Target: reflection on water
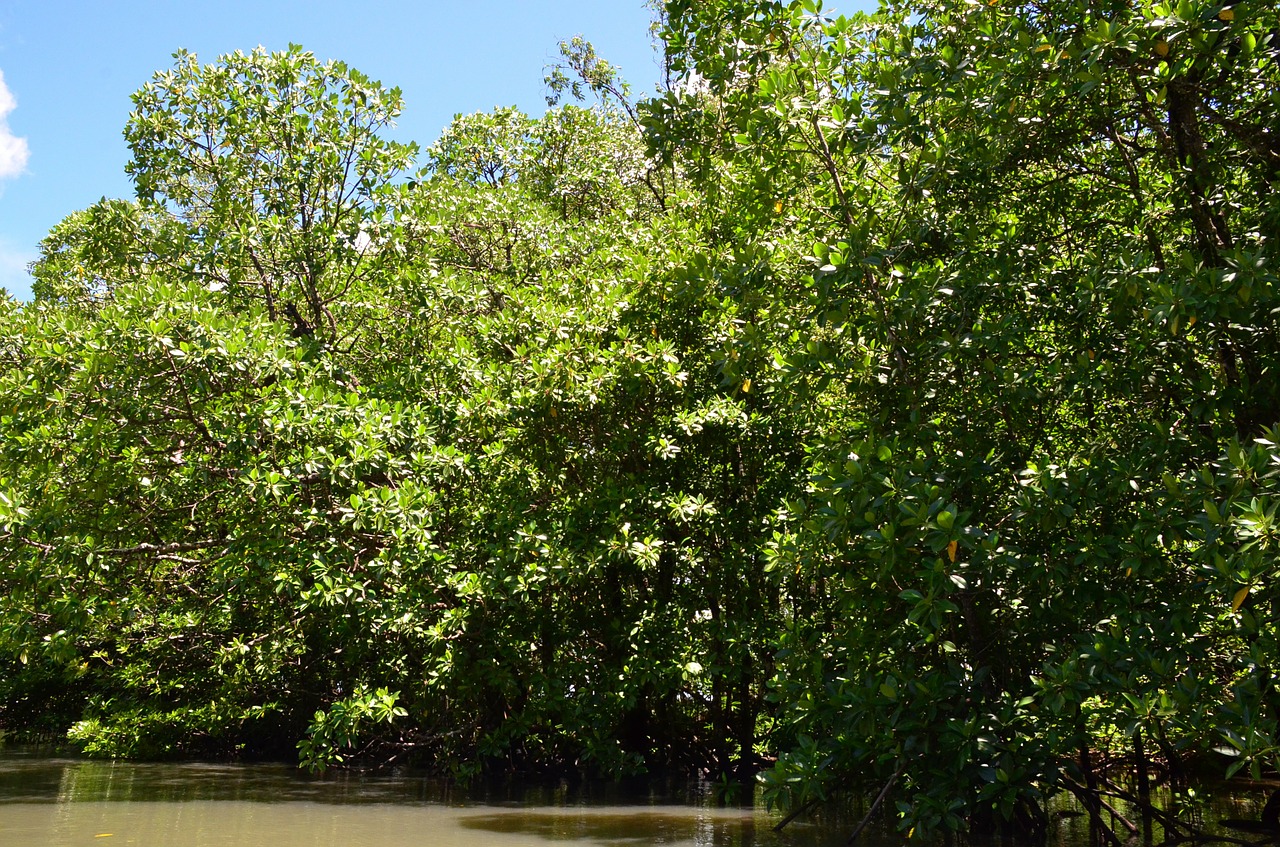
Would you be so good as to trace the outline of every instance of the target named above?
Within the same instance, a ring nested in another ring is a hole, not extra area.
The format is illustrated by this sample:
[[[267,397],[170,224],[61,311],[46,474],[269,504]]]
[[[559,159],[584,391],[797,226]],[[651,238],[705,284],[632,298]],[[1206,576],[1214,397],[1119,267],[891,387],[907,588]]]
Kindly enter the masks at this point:
[[[654,792],[631,795],[631,805],[621,805],[618,797],[606,797],[612,805],[601,805],[557,791],[489,791],[482,802],[470,799],[437,782],[411,777],[373,777],[345,774],[323,779],[311,778],[286,765],[143,764],[55,759],[0,752],[0,845],[19,847],[125,844],[158,847],[327,847],[467,847],[485,845],[528,847],[569,842],[606,847],[661,845],[709,847],[816,847],[844,842],[839,832],[794,823],[782,836],[772,832],[773,819],[760,811],[673,804]]]
[[[265,802],[308,801],[323,803],[404,802],[422,800],[449,802],[447,787],[419,779],[367,778],[343,774],[327,779],[312,779],[288,765],[234,765],[143,763],[6,757],[0,754],[0,806],[15,803],[58,803],[104,801],[152,801],[167,802],[220,801]]]
[[[829,827],[793,823],[781,836],[771,830],[775,819],[759,810],[714,807],[703,794],[614,785],[582,790],[500,787],[464,794],[438,782],[415,777],[336,774],[318,780],[286,765],[140,764],[49,758],[0,750],[0,847],[63,847],[124,844],[153,847],[497,847],[641,847],[646,844],[679,847],[820,847],[842,845],[856,818],[837,820]],[[1277,786],[1268,782],[1234,792],[1217,791],[1210,797],[1160,795],[1160,806],[1178,805],[1178,816],[1210,831],[1254,840],[1258,837],[1223,830],[1217,823],[1224,818],[1259,819],[1264,801]],[[1049,844],[1055,847],[1090,845],[1090,821],[1064,800],[1050,814]],[[902,842],[885,827],[860,839],[860,847],[888,847]],[[1147,840],[1139,836],[1134,843],[1160,844],[1164,839],[1158,823]],[[1107,822],[1124,839],[1129,832],[1110,814]],[[1135,811],[1117,803],[1117,813],[1142,821]]]

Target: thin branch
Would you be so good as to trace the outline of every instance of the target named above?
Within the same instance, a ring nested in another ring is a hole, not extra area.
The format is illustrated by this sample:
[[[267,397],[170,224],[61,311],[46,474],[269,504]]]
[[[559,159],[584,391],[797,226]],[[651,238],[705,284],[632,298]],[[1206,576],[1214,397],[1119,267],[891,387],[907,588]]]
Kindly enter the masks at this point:
[[[846,841],[846,845],[852,845],[868,825],[900,777],[905,767],[905,763],[900,760],[894,772],[878,794],[867,813]]]

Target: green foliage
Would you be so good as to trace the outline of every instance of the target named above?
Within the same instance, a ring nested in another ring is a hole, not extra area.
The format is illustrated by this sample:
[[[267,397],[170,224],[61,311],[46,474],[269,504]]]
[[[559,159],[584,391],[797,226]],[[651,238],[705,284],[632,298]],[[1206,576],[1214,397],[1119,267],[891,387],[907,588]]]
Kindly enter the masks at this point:
[[[567,42],[550,91],[600,101],[531,117],[509,108],[455,118],[411,179],[413,149],[377,137],[400,110],[399,93],[303,52],[233,54],[205,67],[186,54],[139,93],[128,130],[138,202],[104,201],[64,221],[41,246],[36,303],[0,313],[0,719],[8,726],[57,724],[90,753],[143,756],[296,752],[309,768],[411,755],[462,775],[497,769],[615,774],[663,768],[713,775],[722,791],[758,771],[771,801],[791,806],[888,785],[903,833],[924,837],[992,827],[1042,828],[1042,800],[1066,790],[1088,802],[1091,751],[1116,745],[1169,766],[1215,748],[1255,776],[1280,764],[1275,587],[1280,341],[1273,245],[1277,228],[1277,12],[1264,4],[890,3],[874,16],[838,17],[814,2],[668,1],[659,20],[673,85],[640,104],[586,41]],[[37,718],[29,705],[53,691],[57,713]]]
[[[550,67],[545,79],[548,89],[547,102],[548,106],[557,106],[567,92],[574,100],[583,101],[589,91],[603,102],[612,101],[630,112],[630,87],[622,78],[620,70],[597,54],[592,44],[578,35],[571,39],[560,43],[561,61]]]
[[[699,178],[732,199],[733,219],[782,217],[808,235],[810,321],[777,359],[827,413],[813,442],[809,490],[786,505],[790,524],[775,542],[776,567],[822,598],[798,606],[794,626],[782,635],[777,685],[791,739],[766,785],[777,800],[802,803],[866,774],[870,783],[896,776],[902,830],[920,835],[1033,818],[1039,797],[1083,783],[1080,756],[1115,727],[1136,746],[1145,737],[1169,760],[1224,743],[1253,768],[1274,766],[1271,607],[1249,556],[1251,532],[1269,533],[1266,431],[1280,416],[1272,369],[1277,353],[1274,270],[1276,150],[1260,140],[1277,117],[1274,9],[1258,4],[901,4],[866,19],[825,14],[820,3],[673,2],[667,3],[667,51],[686,88],[667,97],[650,131],[695,132],[724,159],[700,162]]]
[[[362,732],[365,723],[392,723],[395,719],[407,717],[407,711],[395,705],[399,695],[380,688],[371,693],[362,688],[351,696],[331,704],[328,710],[317,711],[307,730],[307,736],[298,743],[301,764],[313,771],[323,770],[327,765],[343,763],[342,750],[352,748]]]
[[[152,273],[179,271],[189,259],[185,255],[190,249],[190,232],[180,221],[154,205],[105,199],[87,209],[74,213],[57,225],[41,243],[40,256],[32,266],[33,292],[37,299],[49,302],[63,302],[72,307],[89,308],[110,297],[113,287]]]
[[[525,115],[513,107],[495,109],[492,113],[478,113],[468,116],[455,116],[454,122],[443,132],[439,140],[428,149],[432,171],[472,184],[486,183],[495,188],[502,186],[521,171],[529,152],[530,140],[528,136],[533,122]]]
[[[497,765],[616,774],[650,767],[752,769],[765,707],[769,634],[781,610],[759,548],[736,543],[769,525],[771,505],[798,469],[803,451],[786,407],[772,411],[765,357],[739,354],[738,340],[775,331],[759,319],[770,305],[705,261],[706,240],[682,213],[665,212],[659,188],[677,178],[657,172],[632,121],[602,108],[561,107],[536,120],[510,110],[459,118],[430,150],[430,168],[401,186],[389,181],[407,151],[375,137],[399,100],[349,69],[295,50],[230,56],[204,67],[188,56],[141,91],[129,129],[139,204],[105,203],[65,221],[45,245],[39,301],[5,316],[0,518],[5,524],[0,644],[6,660],[34,670],[8,682],[6,722],[53,677],[71,693],[58,717],[88,753],[135,756],[273,754],[292,744],[309,768],[412,752],[462,774]],[[365,168],[349,179],[333,170],[335,149]],[[319,325],[301,304],[323,307]]]
[[[134,158],[127,168],[142,202],[162,204],[194,230],[188,272],[241,302],[261,302],[273,319],[288,320],[295,331],[333,342],[339,339],[334,308],[341,308],[352,288],[372,273],[392,214],[388,205],[396,195],[391,182],[411,165],[417,148],[379,138],[378,130],[392,125],[401,108],[401,95],[340,62],[322,63],[293,45],[287,52],[268,54],[264,49],[222,56],[215,65],[200,65],[195,54],[176,52],[174,69],[160,73],[134,95],[134,109],[124,133]]]

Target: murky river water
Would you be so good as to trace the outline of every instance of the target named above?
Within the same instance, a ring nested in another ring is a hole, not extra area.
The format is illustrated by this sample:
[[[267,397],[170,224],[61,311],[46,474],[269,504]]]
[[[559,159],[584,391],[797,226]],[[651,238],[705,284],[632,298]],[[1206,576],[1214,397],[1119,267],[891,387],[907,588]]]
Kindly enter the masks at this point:
[[[129,845],[144,847],[367,847],[519,847],[565,845],[698,845],[702,847],[816,847],[844,842],[839,831],[795,823],[779,836],[771,831],[776,820],[764,811],[666,802],[650,793],[613,805],[572,800],[566,792],[531,792],[515,798],[480,801],[453,796],[433,782],[413,778],[344,776],[312,780],[289,766],[113,763],[12,755],[0,751],[0,847],[55,847]]]
[[[780,835],[771,830],[777,819],[762,810],[716,807],[704,794],[675,798],[650,790],[605,789],[588,797],[570,791],[497,789],[482,798],[460,795],[432,781],[404,776],[369,777],[346,773],[315,780],[286,765],[143,764],[59,759],[0,749],[0,847],[64,847],[126,845],[145,847],[476,847],[643,847],[651,845],[714,847],[824,847],[844,844],[851,822],[828,827],[796,822]],[[1194,815],[1210,831],[1220,817],[1259,817],[1262,801],[1277,787],[1269,784],[1250,791],[1220,792]],[[1089,842],[1087,821],[1059,809],[1049,841],[1050,847],[1085,847]],[[863,834],[860,847],[887,847],[901,840],[884,829]]]

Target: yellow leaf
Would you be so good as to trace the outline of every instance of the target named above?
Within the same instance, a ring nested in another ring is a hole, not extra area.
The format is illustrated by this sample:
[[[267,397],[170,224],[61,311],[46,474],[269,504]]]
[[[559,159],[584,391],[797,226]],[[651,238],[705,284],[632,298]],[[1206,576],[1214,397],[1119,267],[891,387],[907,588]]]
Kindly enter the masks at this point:
[[[1232,602],[1232,611],[1234,612],[1238,611],[1246,599],[1250,590],[1249,586],[1245,586],[1237,591],[1234,596]]]
[[[1197,315],[1191,315],[1188,319],[1187,323],[1187,327],[1190,328],[1194,326],[1197,321]]]
[[[958,543],[955,539],[949,542],[947,548],[948,554],[951,562],[954,563],[956,559]]]
[[[1054,49],[1052,45],[1048,44],[1041,44],[1035,48],[1035,52],[1037,53],[1049,51]]]
[[[783,201],[780,199],[775,202],[774,209],[776,213],[781,213],[783,210]]]
[[[1232,21],[1234,18],[1234,10],[1230,8],[1225,8],[1218,13],[1218,18],[1223,21]]]
[[[745,393],[749,393],[751,389],[752,382],[749,378],[744,380],[742,384],[742,391]]]
[[[1168,56],[1170,49],[1168,43],[1162,40],[1155,45],[1155,50],[1156,54],[1162,57]]]

